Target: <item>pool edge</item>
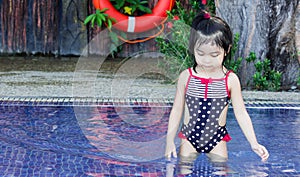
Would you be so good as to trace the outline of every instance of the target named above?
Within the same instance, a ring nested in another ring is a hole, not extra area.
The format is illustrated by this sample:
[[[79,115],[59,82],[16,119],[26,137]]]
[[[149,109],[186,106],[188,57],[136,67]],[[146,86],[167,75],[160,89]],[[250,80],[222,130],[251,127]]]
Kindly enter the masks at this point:
[[[0,105],[45,105],[43,106],[50,105],[75,106],[110,106],[114,105],[119,106],[160,106],[171,107],[173,103],[173,98],[115,98],[101,97],[97,98],[81,97],[26,97],[0,97]],[[293,109],[300,110],[300,102],[293,102],[270,100],[245,100],[246,108],[253,109],[257,108],[274,109]]]

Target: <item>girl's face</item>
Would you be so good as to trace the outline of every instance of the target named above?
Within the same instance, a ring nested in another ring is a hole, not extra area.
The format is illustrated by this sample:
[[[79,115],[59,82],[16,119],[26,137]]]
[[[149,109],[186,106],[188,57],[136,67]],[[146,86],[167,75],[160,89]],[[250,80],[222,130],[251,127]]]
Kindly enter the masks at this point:
[[[194,48],[194,52],[197,65],[198,66],[202,67],[204,69],[211,69],[222,68],[222,64],[224,57],[225,53],[224,49],[212,43],[207,43],[200,45],[199,45]]]

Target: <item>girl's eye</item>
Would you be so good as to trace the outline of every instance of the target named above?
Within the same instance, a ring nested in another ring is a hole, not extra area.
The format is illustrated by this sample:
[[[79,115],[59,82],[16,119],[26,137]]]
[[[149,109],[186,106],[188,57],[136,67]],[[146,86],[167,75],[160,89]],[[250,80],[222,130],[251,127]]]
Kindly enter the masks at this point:
[[[199,51],[196,53],[200,56],[204,56],[204,53]]]
[[[217,53],[212,53],[211,56],[213,57],[217,57],[221,54]]]

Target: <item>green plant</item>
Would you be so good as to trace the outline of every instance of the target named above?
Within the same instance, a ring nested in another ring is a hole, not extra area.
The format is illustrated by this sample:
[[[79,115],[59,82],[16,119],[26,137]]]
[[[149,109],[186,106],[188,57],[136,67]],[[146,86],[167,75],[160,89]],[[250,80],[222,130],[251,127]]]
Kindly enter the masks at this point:
[[[265,59],[262,61],[258,61],[256,62],[255,61],[256,59],[255,53],[251,53],[252,56],[246,61],[249,62],[255,62],[255,63],[254,64],[256,71],[253,76],[253,81],[255,89],[260,90],[264,90],[277,91],[280,89],[281,85],[281,83],[282,73],[278,71],[271,69],[271,62],[269,59]]]
[[[188,41],[188,37],[189,31],[187,31],[183,32],[182,24],[183,23],[179,21],[175,21],[173,25],[173,29],[177,31],[174,33],[170,33],[168,37],[172,39],[173,40],[168,40],[167,41],[165,37],[157,37],[156,40],[160,50],[160,52],[164,54],[164,62],[159,64],[164,67],[169,69],[168,70],[168,71],[171,75],[176,77],[180,72],[187,68],[192,66],[193,65],[193,61],[190,55],[189,54],[187,45]],[[174,80],[176,78],[170,78]]]
[[[178,17],[179,20],[180,18],[180,21],[185,23],[185,24],[190,26],[192,22],[192,21],[199,11],[200,10],[200,6],[198,1],[196,0],[190,0],[190,4],[191,8],[189,11],[188,9],[183,7],[180,1],[176,1],[175,4],[175,6],[171,11],[167,12],[168,16],[169,19],[172,20],[176,19]]]
[[[130,15],[134,13],[135,12],[152,13],[151,9],[150,9],[144,5],[148,3],[148,1],[132,0],[125,0],[127,1],[121,0],[111,0],[114,2],[113,4],[116,9],[120,10],[120,12],[129,14]],[[112,28],[112,23],[117,22],[116,20],[105,13],[108,9],[109,8],[105,8],[101,9],[96,9],[95,13],[88,15],[84,21],[84,25],[86,25],[90,24],[92,28],[94,28],[96,23],[98,27],[102,27],[105,23],[109,30],[110,29]],[[114,58],[116,54],[120,52],[122,49],[121,43],[118,36],[121,36],[122,38],[126,38],[126,36],[124,32],[119,32],[118,35],[115,31],[111,31],[110,30],[109,35],[111,39],[110,50],[111,56]]]
[[[152,10],[144,5],[147,5],[148,3],[148,1],[144,0],[145,1],[135,0],[111,0],[111,2],[113,2],[114,7],[121,12],[125,14],[132,15],[136,12],[151,13],[152,13]]]
[[[234,57],[236,52],[238,48],[238,44],[240,36],[239,33],[236,33],[234,36],[233,44],[232,48],[230,52],[230,58],[227,59],[224,63],[225,67],[230,70],[231,70],[235,73],[238,73],[240,68],[241,68],[241,64],[243,60],[243,58],[242,57],[238,57],[235,61]]]
[[[215,14],[215,9],[216,9],[214,0],[208,0],[206,6],[208,11],[209,11],[214,14]]]
[[[297,85],[300,86],[300,75],[298,76]]]
[[[182,4],[178,1],[176,1],[175,6],[172,10],[167,12],[168,18],[170,20],[167,24],[167,29],[169,32],[157,37],[156,40],[160,52],[164,54],[163,63],[160,63],[160,66],[165,68],[169,72],[169,76],[173,76],[170,79],[174,81],[177,77],[180,72],[189,67],[193,66],[193,61],[192,57],[189,53],[188,48],[189,37],[190,31],[190,26],[193,19],[199,11],[200,7],[198,1],[194,0],[189,1],[192,9],[188,10],[182,6]]]
[[[101,10],[97,9],[95,13],[88,16],[87,17],[84,21],[84,25],[88,25],[86,24],[91,23],[91,27],[93,28],[95,23],[95,21],[100,28],[104,23],[107,23],[108,28],[110,29],[112,27],[112,23],[117,21],[114,18],[110,17],[105,13],[105,12],[109,9],[105,8]]]

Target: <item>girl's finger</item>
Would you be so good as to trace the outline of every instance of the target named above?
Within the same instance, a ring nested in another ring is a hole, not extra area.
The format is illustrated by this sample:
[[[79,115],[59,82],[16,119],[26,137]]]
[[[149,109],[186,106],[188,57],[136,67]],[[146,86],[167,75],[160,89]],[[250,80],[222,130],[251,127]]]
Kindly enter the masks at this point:
[[[176,150],[174,151],[173,152],[173,157],[176,158],[177,158],[177,154]]]

